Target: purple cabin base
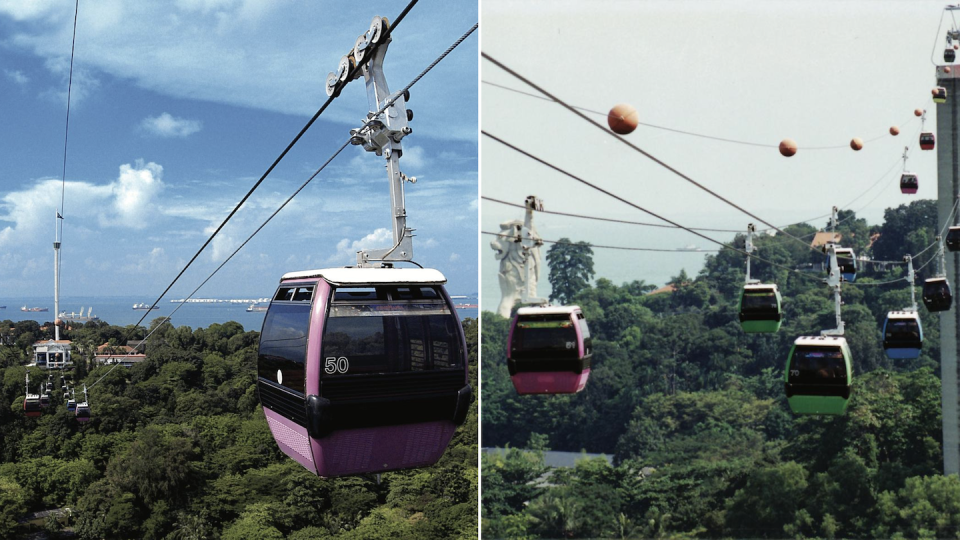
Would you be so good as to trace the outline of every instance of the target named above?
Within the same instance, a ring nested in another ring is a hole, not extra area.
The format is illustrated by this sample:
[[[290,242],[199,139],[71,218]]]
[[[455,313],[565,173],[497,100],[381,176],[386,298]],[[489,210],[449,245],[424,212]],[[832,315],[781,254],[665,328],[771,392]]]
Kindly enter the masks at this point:
[[[581,373],[565,372],[523,372],[510,376],[518,394],[522,395],[529,394],[559,394],[580,392],[584,388],[591,371],[587,369]]]
[[[443,454],[455,430],[454,422],[439,421],[402,425],[342,430],[320,439],[312,439],[305,428],[265,408],[264,412],[271,431],[281,450],[310,471],[320,476],[330,477],[379,472],[434,465]]]
[[[904,194],[916,194],[918,190],[916,189],[918,188],[901,188],[901,192]]]

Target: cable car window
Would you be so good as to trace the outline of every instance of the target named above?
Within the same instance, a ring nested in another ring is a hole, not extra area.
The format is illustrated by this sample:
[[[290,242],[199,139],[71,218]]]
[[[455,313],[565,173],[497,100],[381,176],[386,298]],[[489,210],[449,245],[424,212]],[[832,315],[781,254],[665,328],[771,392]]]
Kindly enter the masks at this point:
[[[417,286],[403,287],[397,287],[394,291],[394,298],[403,299],[435,299],[440,298],[439,294],[433,287]]]
[[[568,314],[552,314],[550,315],[524,316],[518,320],[513,334],[512,347],[512,354],[515,358],[537,356],[542,356],[554,358],[561,357],[579,358],[579,352],[576,331]]]
[[[372,287],[370,288],[338,289],[334,292],[334,301],[380,300],[386,300],[387,298],[385,291],[379,291]]]
[[[259,376],[271,381],[275,381],[284,386],[300,392],[304,392],[304,367],[311,306],[307,303],[299,304],[272,304],[265,318],[260,343],[258,368]],[[282,380],[278,380],[278,371],[282,371]]]
[[[578,314],[578,322],[581,332],[583,339],[587,340],[591,338],[591,335],[585,317],[582,316],[582,314]]]
[[[280,287],[277,292],[273,300],[278,301],[311,302],[314,288],[313,285],[300,286]]]
[[[414,294],[409,286],[402,294],[397,288],[378,287],[377,297],[384,297],[389,292],[393,299],[382,301],[352,298],[338,290],[330,306],[322,340],[322,377],[377,373],[414,372],[461,368],[462,348],[455,324],[459,324],[457,318],[434,288],[426,287],[436,299],[425,298],[414,300],[404,300],[396,297]]]
[[[772,311],[776,312],[778,308],[776,296],[773,292],[745,292],[742,297],[741,312],[767,312]]]
[[[916,342],[920,340],[919,326],[915,320],[891,320],[886,324],[885,339],[891,342]]]
[[[823,347],[797,346],[794,351],[789,371],[789,382],[793,383],[827,385],[847,385],[847,374],[845,361],[842,349],[838,347]]]

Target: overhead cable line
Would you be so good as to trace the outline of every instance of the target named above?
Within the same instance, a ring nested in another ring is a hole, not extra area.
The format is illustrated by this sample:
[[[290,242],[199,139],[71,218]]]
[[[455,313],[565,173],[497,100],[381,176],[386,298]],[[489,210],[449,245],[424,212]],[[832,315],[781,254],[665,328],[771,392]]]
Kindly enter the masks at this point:
[[[150,312],[180,278],[253,193],[313,124],[338,95],[334,94],[327,99],[320,108],[310,119],[238,203],[224,220],[209,237],[157,299],[151,305],[136,324],[136,327],[140,325]],[[392,24],[391,24],[383,41],[387,40],[406,15],[419,0],[411,0]],[[365,59],[355,65],[347,74],[347,80],[352,79],[355,73],[361,69],[365,62],[369,61],[372,55],[368,55]]]
[[[681,228],[672,225],[640,222],[601,217],[555,211],[543,210],[538,210],[539,213],[559,215],[563,216],[626,224],[674,229]],[[510,202],[482,195],[481,199],[497,203],[522,209],[527,208],[523,205]],[[738,233],[743,231],[732,229],[718,229],[710,228],[690,227],[690,230],[697,230],[711,232],[727,232]]]
[[[695,132],[644,122],[637,120],[637,124],[654,129],[707,139],[736,144],[767,148],[778,148],[779,144],[760,143],[749,141],[727,138]],[[488,81],[480,81],[485,84],[516,93],[541,100],[560,103],[557,100]],[[802,147],[803,150],[827,150],[849,148],[849,143],[839,145]],[[579,106],[571,106],[575,109],[607,118],[610,113]],[[864,141],[864,143],[874,142],[888,136],[894,136],[886,133]],[[915,120],[910,118],[903,125],[907,125]]]
[[[60,283],[60,277],[61,259],[59,255],[59,244],[62,240],[62,223],[65,205],[65,181],[67,161],[69,126],[70,111],[72,92],[72,79],[75,56],[75,50],[77,26],[79,7],[79,0],[76,0],[74,18],[69,71],[66,114],[63,151],[61,189],[61,200],[59,209],[57,213],[55,237],[55,248],[57,252],[56,263],[56,291],[59,291]],[[59,318],[59,313],[55,313],[55,319]]]
[[[804,273],[783,265],[749,254],[745,251],[728,244],[721,242],[657,214],[576,175],[528,152],[484,130],[480,130],[482,134],[519,153],[561,174],[579,182],[591,188],[660,220],[680,228],[721,247],[732,250],[740,254],[782,269],[807,277],[811,277]],[[812,248],[816,253],[820,251]]]
[[[633,225],[677,229],[674,226],[660,223],[650,223],[616,219],[557,211],[539,210],[540,213],[594,220]],[[845,210],[854,202],[870,191],[880,182],[885,179],[901,160],[898,158],[890,168],[872,185],[854,199],[839,209]],[[696,227],[689,227],[690,230],[697,230],[711,232],[742,233],[742,229],[731,229]],[[524,209],[524,205],[482,195],[481,199],[517,208]],[[828,213],[817,217],[780,226],[782,228],[808,223],[832,215]],[[852,214],[838,221],[838,225],[852,218],[856,214]],[[757,232],[761,233],[774,229],[763,229]],[[801,236],[800,238],[810,238],[813,234]]]
[[[814,251],[818,250],[769,222],[759,217],[707,187],[624,138],[617,135],[602,125],[523,76],[492,57],[488,53],[481,52],[482,56],[516,78],[540,92],[571,112],[634,150],[662,167],[732,207],[788,237],[793,239]]]
[[[587,247],[602,249],[608,249],[632,251],[656,252],[679,253],[716,253],[721,250],[683,249],[648,248],[600,245],[586,242]],[[481,231],[482,234],[507,238],[517,242],[520,242],[520,236],[516,234],[509,235],[501,233],[485,231]],[[582,243],[541,239],[542,242],[552,244],[579,246],[585,245]]]
[[[211,279],[281,211],[343,151],[351,143],[349,138],[304,182],[252,233],[206,278],[187,296],[181,300],[177,307],[156,326],[135,348],[142,346],[165,322],[169,321],[171,317]],[[403,95],[478,28],[478,24],[474,24],[470,29],[459,38],[400,91],[395,93],[393,98],[386,100],[379,110],[370,116],[360,129],[363,129],[375,121],[381,114],[395,103],[399,96]]]

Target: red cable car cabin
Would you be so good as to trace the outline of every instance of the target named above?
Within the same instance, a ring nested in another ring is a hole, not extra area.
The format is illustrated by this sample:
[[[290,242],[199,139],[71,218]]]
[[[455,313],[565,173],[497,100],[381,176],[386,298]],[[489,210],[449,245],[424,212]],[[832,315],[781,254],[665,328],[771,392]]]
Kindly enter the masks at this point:
[[[41,416],[42,410],[40,402],[40,395],[36,394],[27,394],[23,402],[23,409],[26,417],[37,417]]]
[[[931,132],[922,132],[919,139],[919,143],[922,150],[933,150],[935,147],[935,135]]]
[[[542,306],[519,308],[512,323],[508,338],[508,371],[518,394],[547,394],[576,393],[583,389],[589,377],[592,353],[592,344],[585,318],[578,306]]]
[[[913,194],[917,193],[919,184],[917,174],[904,172],[901,176],[900,181],[900,189],[903,194]]]
[[[258,391],[270,430],[282,451],[316,475],[339,476],[429,466],[441,457],[458,425],[465,420],[472,392],[467,376],[467,352],[462,327],[451,300],[444,289],[445,278],[438,270],[402,268],[333,268],[285,274],[264,318],[258,354]]]

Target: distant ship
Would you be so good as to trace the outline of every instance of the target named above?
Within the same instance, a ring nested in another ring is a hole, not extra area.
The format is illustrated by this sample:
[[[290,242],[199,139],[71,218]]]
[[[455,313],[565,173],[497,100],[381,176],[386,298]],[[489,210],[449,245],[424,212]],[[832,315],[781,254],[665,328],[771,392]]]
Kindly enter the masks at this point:
[[[457,304],[456,303],[455,308],[460,309],[475,309],[479,307],[478,304]]]
[[[159,309],[159,307],[157,306],[152,306],[148,304],[141,303],[137,303],[132,306],[132,309],[137,310],[144,310]]]
[[[24,306],[20,308],[22,312],[47,312],[48,308],[35,307],[29,308],[25,305]]]
[[[254,304],[250,304],[246,309],[247,312],[265,312],[267,311],[269,306],[261,306]]]
[[[100,320],[98,316],[92,315],[92,307],[88,308],[87,315],[83,315],[83,306],[78,313],[72,313],[61,312],[58,317],[60,320],[68,322],[83,322],[96,321]]]
[[[0,306],[0,309],[6,309],[6,306]]]

